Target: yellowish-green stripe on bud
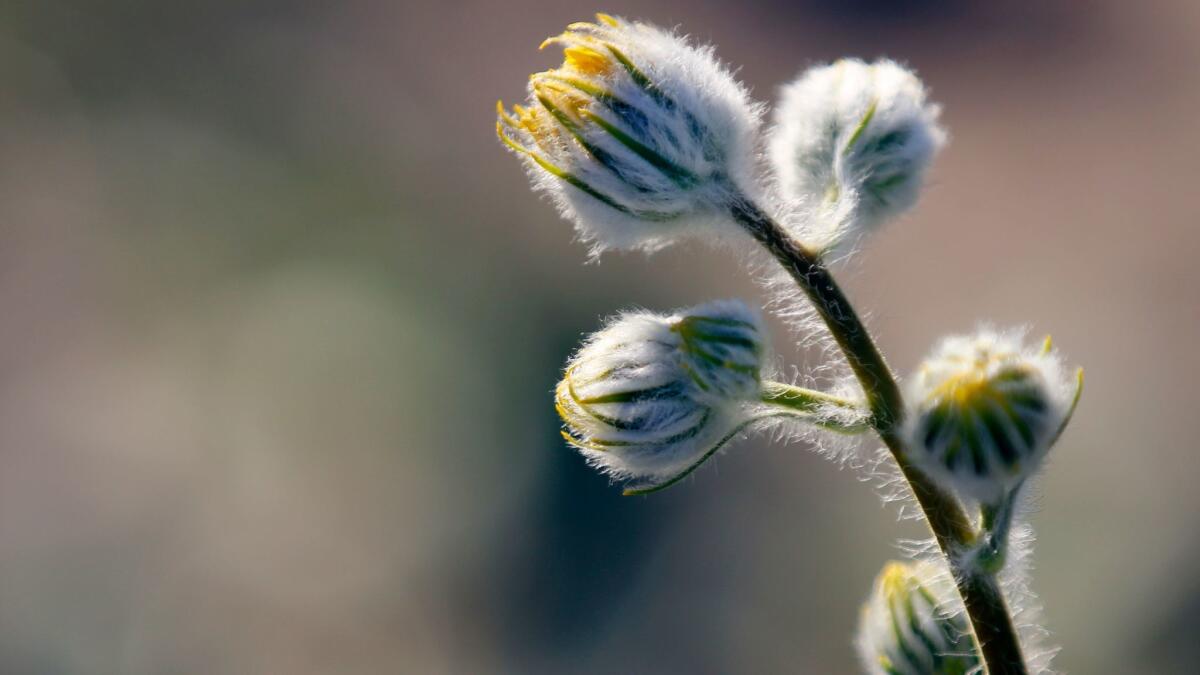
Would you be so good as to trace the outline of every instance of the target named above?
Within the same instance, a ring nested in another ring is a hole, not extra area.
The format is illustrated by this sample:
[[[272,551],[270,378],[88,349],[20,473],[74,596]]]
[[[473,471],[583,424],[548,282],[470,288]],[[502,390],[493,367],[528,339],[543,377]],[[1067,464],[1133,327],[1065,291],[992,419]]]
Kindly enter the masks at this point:
[[[964,616],[957,605],[951,584],[931,563],[889,562],[876,580],[871,595],[861,611],[856,644],[864,668],[872,675],[965,675],[976,672],[981,663]]]

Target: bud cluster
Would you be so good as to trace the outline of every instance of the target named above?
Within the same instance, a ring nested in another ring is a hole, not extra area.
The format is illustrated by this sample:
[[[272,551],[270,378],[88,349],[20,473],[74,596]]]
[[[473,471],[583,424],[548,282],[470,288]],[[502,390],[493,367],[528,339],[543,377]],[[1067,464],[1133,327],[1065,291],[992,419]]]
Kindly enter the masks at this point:
[[[526,105],[498,106],[497,132],[503,144],[522,160],[536,189],[548,194],[596,253],[609,248],[655,250],[683,237],[720,235],[740,227],[784,266],[842,350],[863,391],[846,396],[763,379],[766,334],[759,314],[737,301],[713,302],[665,316],[644,311],[622,314],[587,339],[570,360],[554,395],[565,438],[590,464],[616,478],[643,481],[625,494],[641,494],[675,484],[744,430],[798,422],[781,435],[796,438],[814,427],[847,435],[877,429],[916,494],[953,573],[940,574],[932,563],[888,564],[862,613],[857,645],[868,672],[890,675],[973,675],[999,664],[1022,664],[1021,646],[994,578],[1003,569],[1022,484],[1035,472],[1065,427],[1078,401],[1083,374],[1071,382],[1048,340],[1039,348],[1027,346],[1019,334],[984,331],[944,339],[911,379],[904,397],[880,351],[825,265],[831,254],[852,249],[862,237],[914,205],[931,162],[947,138],[923,84],[912,71],[892,61],[844,60],[810,69],[783,89],[765,156],[775,180],[757,174],[759,107],[709,49],[647,24],[598,14],[594,23],[576,23],[542,44],[563,47],[562,66],[530,76]],[[969,608],[971,625],[985,637],[976,645],[962,608]],[[795,220],[779,221],[784,209],[795,211]]]

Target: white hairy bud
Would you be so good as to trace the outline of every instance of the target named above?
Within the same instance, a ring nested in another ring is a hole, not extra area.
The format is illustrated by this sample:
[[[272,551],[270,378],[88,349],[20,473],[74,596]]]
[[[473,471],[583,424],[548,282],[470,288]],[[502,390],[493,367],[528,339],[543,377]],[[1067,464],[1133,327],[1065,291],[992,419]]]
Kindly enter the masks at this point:
[[[497,131],[503,143],[525,160],[535,187],[550,195],[563,213],[598,251],[608,248],[657,249],[682,236],[700,235],[733,226],[728,214],[736,187],[750,181],[760,109],[706,47],[697,47],[678,36],[649,25],[600,14],[596,23],[576,23],[543,44],[562,44],[566,57],[562,67],[530,76],[528,106],[515,106],[510,114],[498,103]]]
[[[623,314],[591,336],[572,358],[556,391],[556,406],[565,426],[564,437],[594,465],[615,477],[644,479],[653,485],[693,470],[752,418],[750,406],[760,398],[760,370],[765,338],[759,315],[737,300],[704,304],[669,317],[645,312]]]
[[[981,663],[964,617],[958,609],[952,588],[945,576],[936,574],[937,570],[930,563],[913,563],[891,562],[886,565],[876,581],[872,594],[862,609],[856,645],[865,670],[872,675],[965,675],[978,672]]]
[[[925,87],[913,72],[888,59],[870,63],[847,58],[829,65],[812,68],[783,89],[768,152],[784,197],[804,204],[808,217],[806,243],[818,249],[831,249],[839,244],[852,245],[862,236],[915,204],[926,170],[947,136],[937,122],[939,107],[927,102]]]
[[[1079,370],[1074,381],[1067,376],[1048,339],[1039,348],[1023,344],[1021,333],[1000,333],[986,329],[973,335],[945,337],[921,366],[909,385],[908,400],[910,408],[906,423],[909,450],[917,466],[960,494],[987,503],[995,504],[1037,470],[1047,451],[1061,432],[1078,398],[1083,374]]]

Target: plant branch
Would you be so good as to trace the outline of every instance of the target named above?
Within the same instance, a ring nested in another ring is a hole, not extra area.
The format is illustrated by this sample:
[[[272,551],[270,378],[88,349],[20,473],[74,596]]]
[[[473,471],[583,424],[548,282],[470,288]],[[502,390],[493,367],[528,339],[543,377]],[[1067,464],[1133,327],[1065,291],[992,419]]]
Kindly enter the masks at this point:
[[[1023,675],[1027,673],[1016,632],[1002,593],[993,575],[962,568],[960,553],[976,540],[975,529],[958,500],[940,488],[908,461],[900,431],[904,411],[903,400],[897,383],[878,348],[846,297],[818,255],[797,242],[771,218],[749,200],[741,198],[731,209],[732,217],[752,236],[768,250],[793,278],[809,299],[837,342],[863,389],[871,415],[871,424],[889,450],[911,488],[941,549],[951,568],[989,675]]]
[[[763,401],[792,408],[798,411],[811,413],[818,412],[825,406],[850,410],[860,410],[859,406],[855,401],[824,392],[812,390],[779,382],[764,381],[762,385],[762,397]]]
[[[793,411],[800,417],[805,419],[810,423],[842,434],[856,434],[868,431],[872,428],[866,419],[865,411],[858,402],[822,392],[777,382],[766,381],[762,385],[761,401],[773,407]],[[838,409],[848,411],[854,415],[850,420],[843,419],[836,413]]]

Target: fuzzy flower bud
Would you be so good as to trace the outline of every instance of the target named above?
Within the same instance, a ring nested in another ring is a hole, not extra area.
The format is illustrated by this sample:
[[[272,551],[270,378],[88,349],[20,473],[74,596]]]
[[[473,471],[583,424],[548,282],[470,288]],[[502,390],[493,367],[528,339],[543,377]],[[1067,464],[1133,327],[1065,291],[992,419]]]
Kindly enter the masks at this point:
[[[857,59],[844,59],[827,66],[814,67],[783,89],[768,152],[785,198],[801,202],[809,212],[808,244],[826,250],[840,243],[850,245],[883,222],[907,210],[916,202],[925,172],[937,150],[942,146],[947,135],[937,122],[940,107],[926,102],[925,87],[913,72],[888,59],[869,64]]]
[[[498,103],[497,131],[503,143],[524,159],[535,187],[551,196],[563,213],[597,251],[609,248],[658,249],[682,235],[694,235],[729,225],[728,213],[732,192],[751,172],[759,108],[750,102],[745,90],[713,56],[711,48],[692,47],[685,39],[652,26],[599,14],[596,23],[576,23],[543,43],[563,45],[565,58],[561,67],[531,76],[528,102],[509,113]]]
[[[877,579],[871,596],[862,609],[856,645],[865,670],[872,675],[966,675],[977,671],[981,664],[968,628],[962,614],[956,611],[953,592],[946,579],[941,579],[930,563],[913,563],[891,562],[886,565]]]
[[[914,462],[930,475],[964,495],[985,503],[996,503],[1036,471],[1047,451],[1062,431],[1079,397],[1083,371],[1078,371],[1075,384],[1067,376],[1048,339],[1037,349],[1023,344],[1020,334],[1004,334],[985,329],[972,336],[954,336],[944,339],[924,363],[909,385],[907,431]]]
[[[739,301],[711,302],[668,317],[645,312],[624,314],[593,335],[571,359],[556,390],[556,406],[565,426],[564,437],[588,459],[589,463],[618,478],[641,478],[655,484],[688,473],[724,444],[752,418],[746,407],[759,398],[761,362],[765,338],[760,316]]]

